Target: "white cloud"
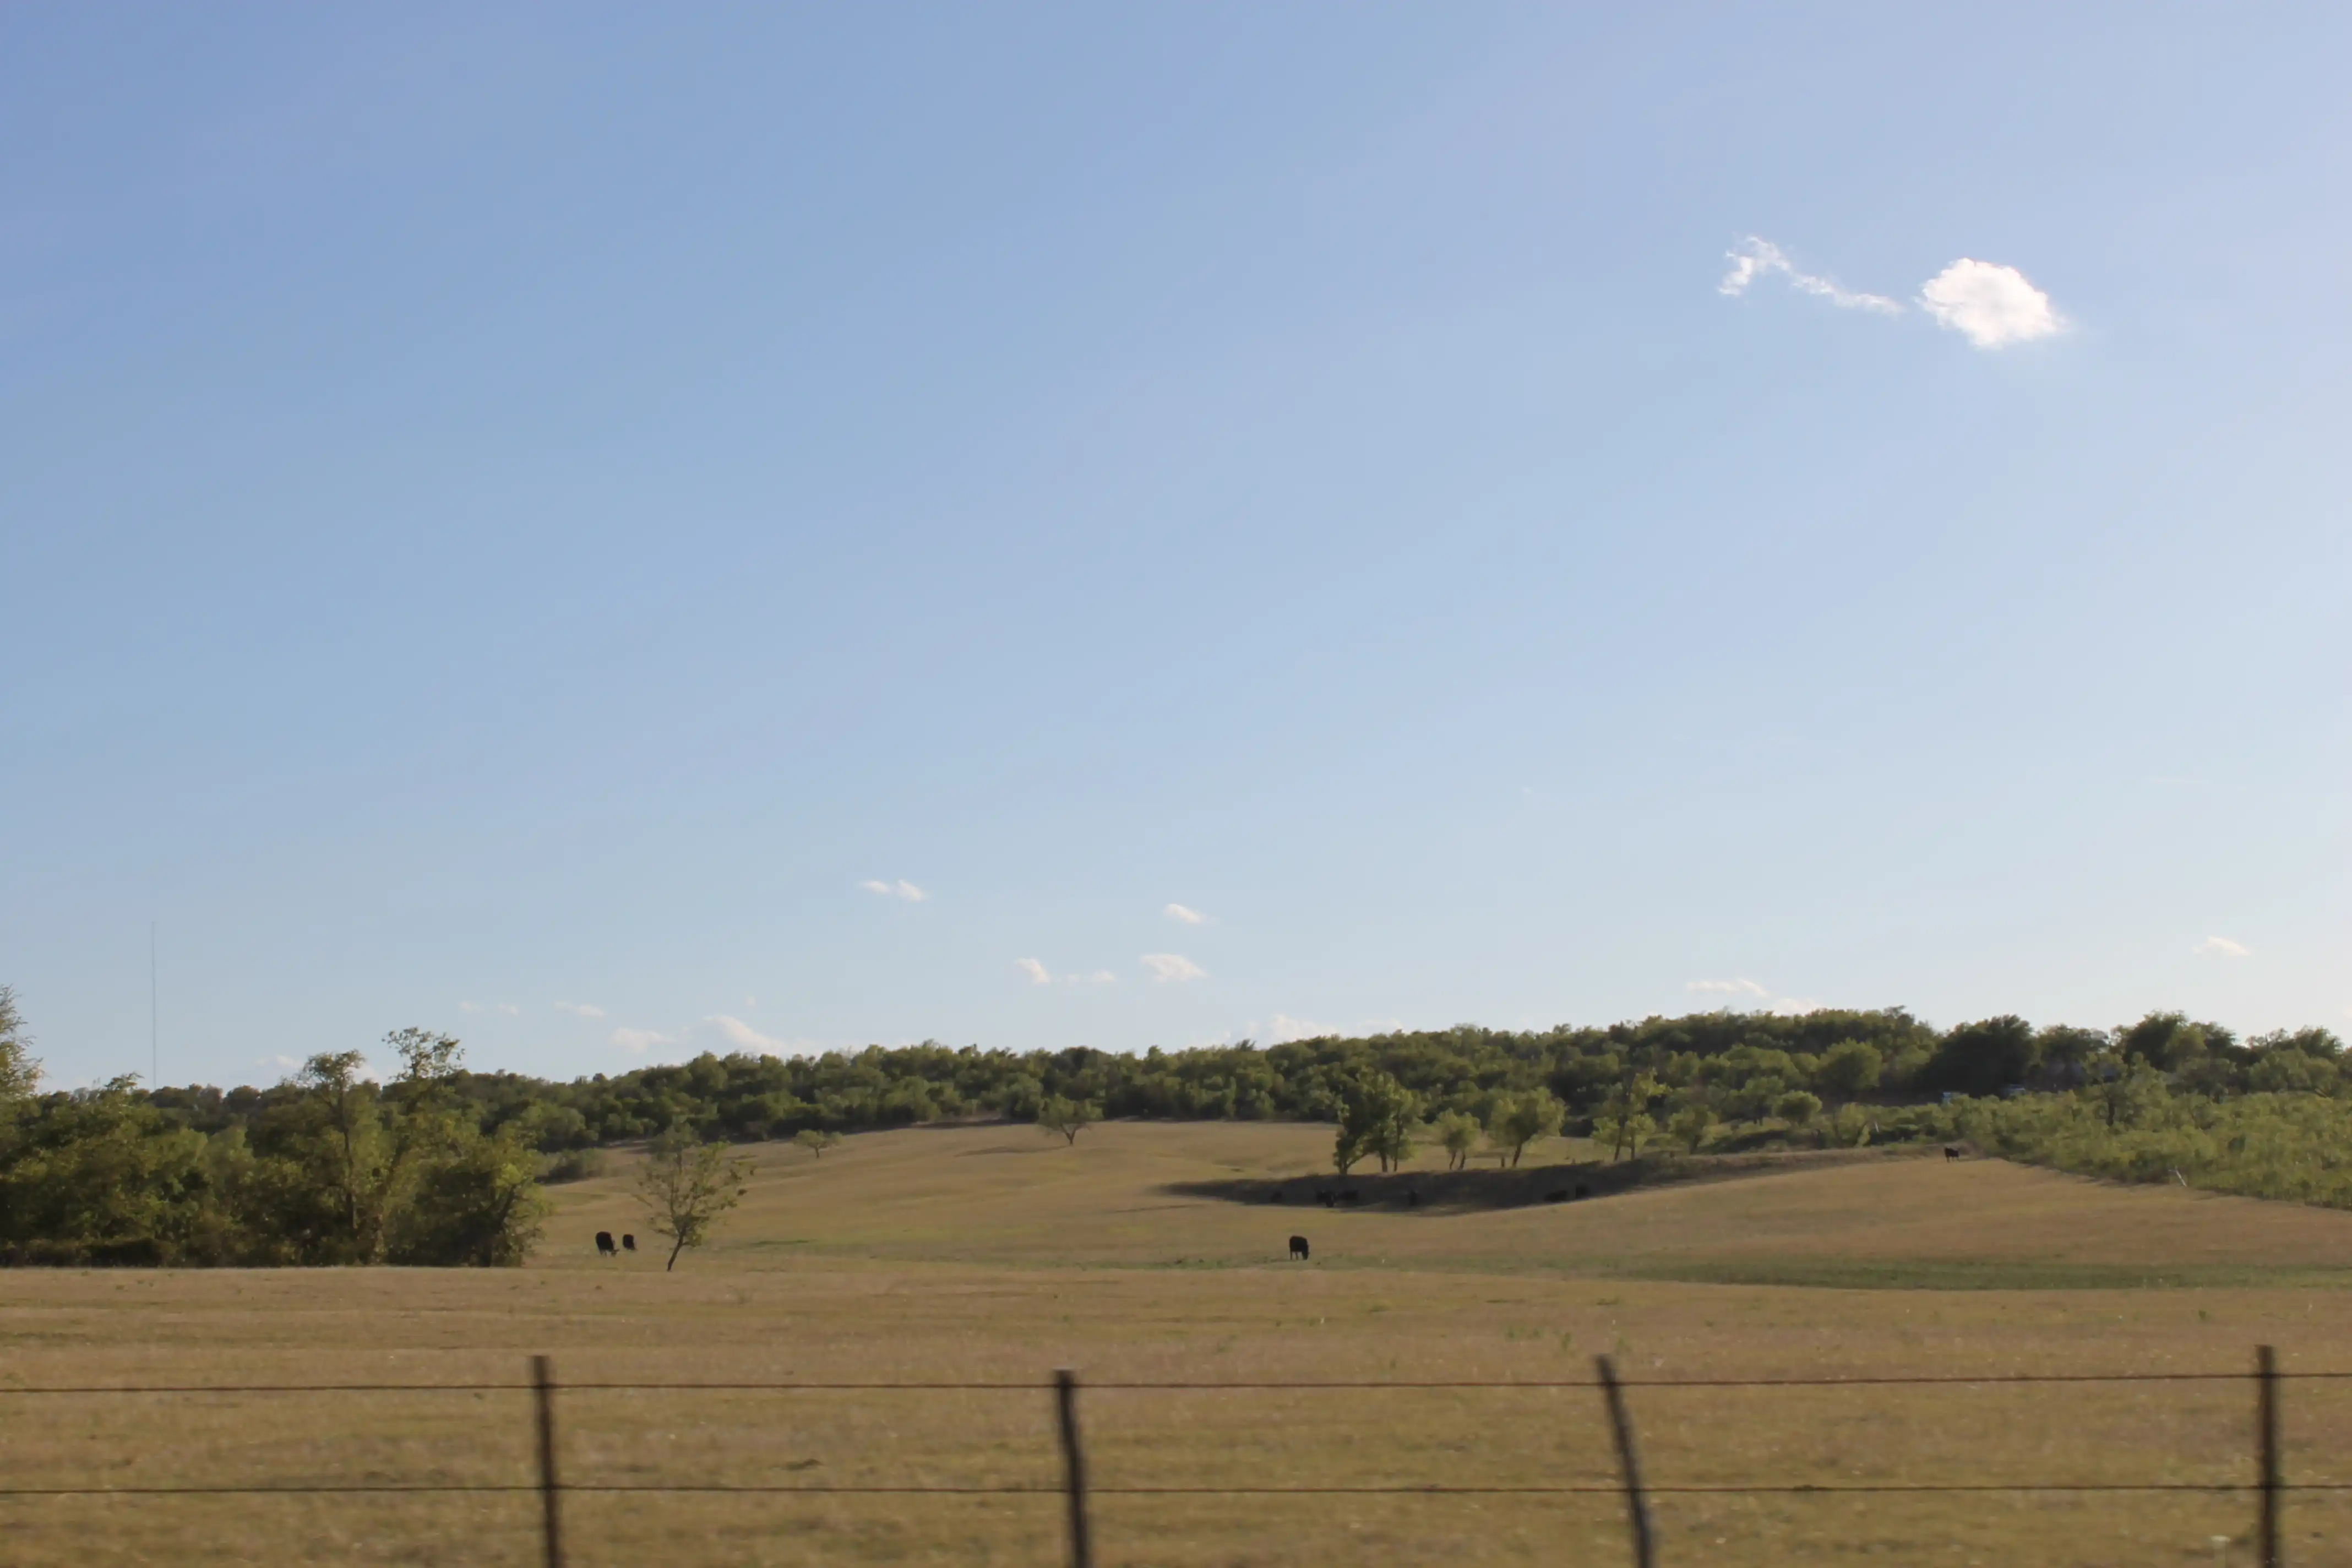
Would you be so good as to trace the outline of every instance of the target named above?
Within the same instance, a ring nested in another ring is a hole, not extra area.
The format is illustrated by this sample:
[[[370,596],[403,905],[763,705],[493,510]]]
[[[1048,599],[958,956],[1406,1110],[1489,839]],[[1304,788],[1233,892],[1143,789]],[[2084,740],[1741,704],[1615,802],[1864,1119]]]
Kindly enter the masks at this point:
[[[785,1054],[788,1048],[784,1043],[763,1035],[743,1021],[730,1016],[719,1015],[708,1017],[703,1022],[715,1026],[729,1042],[740,1048]]]
[[[877,879],[866,879],[857,884],[863,889],[910,902],[923,902],[929,897],[925,890],[907,880],[899,879],[894,882]]]
[[[583,1019],[601,1020],[607,1016],[606,1012],[600,1007],[590,1005],[563,1002],[558,1002],[552,1005],[556,1011]]]
[[[1690,993],[1704,994],[1744,995],[1764,998],[1770,995],[1770,990],[1751,979],[1740,978],[1732,980],[1700,980],[1687,983],[1686,988]]]
[[[657,1031],[625,1027],[614,1028],[610,1037],[610,1044],[627,1054],[642,1054],[652,1047],[676,1044],[674,1037]]]
[[[2053,310],[2049,297],[2013,268],[1964,258],[1952,263],[1921,288],[1920,305],[1942,326],[1963,332],[1978,348],[1990,349],[2051,336],[2063,330],[2068,322]]]
[[[2237,959],[2250,956],[2252,951],[2243,944],[2229,938],[2218,935],[2209,935],[2193,949],[2200,956]]]
[[[1780,247],[1759,237],[1749,236],[1727,255],[1733,265],[1718,285],[1718,291],[1727,296],[1740,297],[1758,277],[1771,275],[1784,277],[1790,286],[1802,292],[1827,300],[1839,308],[1891,315],[1902,313],[1902,303],[1886,297],[1848,289],[1828,278],[1798,271]]]
[[[1170,918],[1186,925],[1197,926],[1206,923],[1207,916],[1181,903],[1171,902],[1164,906],[1164,913]]]
[[[1362,1019],[1351,1024],[1336,1024],[1295,1017],[1279,1012],[1274,1014],[1271,1024],[1262,1029],[1254,1019],[1244,1031],[1248,1037],[1271,1045],[1303,1039],[1324,1037],[1370,1037],[1404,1027],[1401,1020],[1391,1018]]]
[[[1206,971],[1183,955],[1172,953],[1148,953],[1140,956],[1142,963],[1158,983],[1186,982],[1208,977]]]
[[[1034,984],[1053,984],[1057,979],[1042,961],[1033,958],[1022,958],[1013,962],[1015,969]],[[1116,983],[1117,975],[1106,968],[1088,973],[1066,974],[1059,977],[1060,984],[1104,984]]]
[[[471,1015],[478,1015],[485,1013],[495,1013],[501,1016],[519,1016],[520,1010],[517,1005],[506,1003],[486,1005],[468,1001],[461,1001],[458,1005],[461,1012]]]

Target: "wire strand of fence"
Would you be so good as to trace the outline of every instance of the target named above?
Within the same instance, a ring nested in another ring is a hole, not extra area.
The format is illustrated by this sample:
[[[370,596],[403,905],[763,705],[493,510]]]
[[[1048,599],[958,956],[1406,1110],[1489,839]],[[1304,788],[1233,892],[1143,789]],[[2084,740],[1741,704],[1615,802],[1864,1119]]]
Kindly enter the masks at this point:
[[[2248,1375],[2242,1371],[2122,1373],[1954,1373],[1794,1377],[1620,1378],[1621,1387],[1649,1392],[1742,1388],[1776,1389],[1916,1386],[1990,1387],[2034,1385],[2207,1383],[2244,1384]],[[1360,1392],[1433,1390],[1515,1391],[1600,1390],[1603,1385],[1595,1378],[1548,1380],[1108,1380],[1087,1383],[1092,1392]],[[1036,1394],[1054,1390],[1051,1380],[1007,1381],[931,1380],[686,1382],[638,1380],[565,1382],[562,1392],[812,1393],[961,1392]],[[0,1384],[0,1395],[533,1393],[534,1383],[518,1382],[34,1385]],[[2279,1382],[2352,1380],[2352,1371],[2277,1372]]]
[[[1732,1483],[1644,1484],[1644,1492],[1658,1495],[1741,1496],[2000,1494],[2228,1494],[2258,1491],[2259,1482]],[[1601,1481],[1586,1484],[1523,1486],[1436,1483],[1303,1486],[1088,1486],[1089,1494],[1129,1497],[1619,1496],[1622,1483]],[[539,1483],[369,1483],[289,1486],[215,1486],[0,1488],[0,1498],[118,1497],[536,1494]],[[620,1482],[564,1482],[566,1493],[855,1496],[978,1496],[1063,1498],[1066,1489],[1058,1484],[969,1486],[929,1484],[881,1485]],[[2352,1493],[2352,1482],[2282,1482],[2280,1492]]]

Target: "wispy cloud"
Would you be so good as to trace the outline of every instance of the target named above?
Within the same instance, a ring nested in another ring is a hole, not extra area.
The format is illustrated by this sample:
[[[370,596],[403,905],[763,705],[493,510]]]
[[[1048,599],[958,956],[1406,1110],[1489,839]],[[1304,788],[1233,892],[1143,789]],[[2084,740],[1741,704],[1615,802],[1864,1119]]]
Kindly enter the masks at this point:
[[[489,1013],[508,1016],[520,1016],[520,1007],[509,1003],[482,1005],[468,1001],[461,1001],[458,1005],[461,1012],[471,1015]]]
[[[1156,982],[1163,983],[1192,981],[1207,977],[1207,972],[1189,958],[1180,954],[1164,952],[1141,954],[1141,962]]]
[[[2054,309],[2049,297],[2013,268],[1965,258],[1955,261],[1921,287],[1920,304],[1940,326],[1963,332],[1976,348],[1992,349],[2053,336],[2069,324]]]
[[[1718,291],[1727,296],[1740,297],[1759,277],[1779,276],[1801,292],[1827,300],[1839,308],[1888,315],[1902,313],[1902,304],[1891,298],[1846,289],[1831,279],[1798,270],[1780,248],[1759,237],[1749,236],[1727,255],[1733,267],[1718,283]]]
[[[1117,975],[1108,969],[1098,969],[1089,973],[1066,974],[1056,977],[1042,961],[1034,958],[1022,958],[1014,961],[1015,969],[1034,984],[1042,985],[1058,983],[1065,984],[1104,984],[1116,983]]]
[[[1202,913],[1180,903],[1171,902],[1164,906],[1164,914],[1169,918],[1189,926],[1198,926],[1206,923],[1208,918]]]
[[[653,1047],[677,1044],[675,1037],[658,1031],[625,1027],[615,1027],[610,1037],[610,1044],[626,1054],[642,1054]]]
[[[1746,995],[1760,998],[1769,997],[1771,994],[1769,988],[1750,979],[1741,978],[1730,980],[1699,980],[1687,983],[1686,991],[1701,994]]]
[[[2195,946],[2194,952],[2200,956],[2239,959],[2252,956],[2252,950],[2242,943],[2221,935],[2209,935]]]
[[[558,1001],[552,1005],[556,1011],[576,1017],[592,1020],[602,1020],[608,1016],[604,1009],[590,1005]]]
[[[2044,293],[2015,268],[1962,257],[1922,285],[1916,302],[1939,326],[1961,332],[1978,349],[1995,349],[2055,335],[2070,325]],[[1780,276],[1799,291],[1826,300],[1837,307],[1888,316],[1903,314],[1905,304],[1890,297],[1851,289],[1829,278],[1798,270],[1780,247],[1751,235],[1727,254],[1732,266],[1718,284],[1719,294],[1740,298],[1759,278]]]
[[[866,879],[857,884],[862,889],[909,902],[924,902],[929,896],[925,890],[907,880],[886,881],[879,879]]]
[[[714,1026],[728,1041],[740,1048],[783,1054],[789,1049],[785,1043],[763,1035],[743,1021],[731,1016],[717,1015],[704,1019],[705,1023]]]

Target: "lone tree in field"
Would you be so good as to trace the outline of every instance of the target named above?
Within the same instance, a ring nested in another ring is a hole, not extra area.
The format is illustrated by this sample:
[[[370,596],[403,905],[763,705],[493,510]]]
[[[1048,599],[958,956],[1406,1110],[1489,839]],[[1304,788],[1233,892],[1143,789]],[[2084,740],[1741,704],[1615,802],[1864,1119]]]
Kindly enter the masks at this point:
[[[1036,1113],[1036,1125],[1045,1131],[1064,1137],[1066,1144],[1074,1145],[1080,1131],[1099,1120],[1099,1111],[1093,1102],[1052,1097],[1041,1101]]]
[[[1537,1089],[1498,1103],[1489,1126],[1489,1135],[1498,1148],[1509,1151],[1509,1165],[1517,1168],[1528,1143],[1559,1131],[1564,1119],[1564,1107],[1548,1089]]]
[[[674,1242],[664,1271],[670,1271],[682,1250],[703,1245],[718,1219],[739,1204],[747,1190],[751,1161],[731,1156],[726,1143],[699,1144],[682,1133],[673,1132],[656,1140],[638,1175],[635,1196],[648,1212],[650,1229]]]
[[[838,1143],[841,1136],[834,1131],[805,1128],[795,1135],[794,1141],[797,1145],[809,1151],[813,1157],[820,1158],[824,1150]]]

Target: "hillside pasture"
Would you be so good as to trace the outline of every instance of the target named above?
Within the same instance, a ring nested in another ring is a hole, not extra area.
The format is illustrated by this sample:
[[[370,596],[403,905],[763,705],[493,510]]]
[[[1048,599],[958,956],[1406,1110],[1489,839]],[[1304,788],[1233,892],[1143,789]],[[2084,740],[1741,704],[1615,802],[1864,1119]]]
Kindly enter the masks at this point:
[[[1579,1203],[1333,1209],[1205,1195],[1203,1188],[1315,1175],[1329,1130],[1289,1125],[1108,1123],[1066,1146],[1021,1126],[934,1128],[856,1137],[826,1153],[761,1145],[751,1198],[671,1274],[627,1194],[629,1165],[564,1189],[540,1258],[523,1271],[12,1272],[0,1276],[0,1386],[435,1383],[436,1394],[0,1394],[0,1462],[14,1487],[529,1484],[532,1448],[524,1358],[550,1352],[564,1383],[1014,1382],[1013,1391],[568,1390],[558,1397],[565,1479],[582,1487],[1053,1486],[1049,1369],[1068,1364],[1090,1383],[1573,1381],[1607,1352],[1634,1379],[2240,1371],[2264,1341],[2295,1371],[2352,1371],[2352,1215],[2156,1188],[2120,1188],[1987,1161],[1800,1159]],[[1106,1564],[1308,1564],[1345,1557],[1477,1565],[1627,1560],[1601,1401],[1589,1388],[1092,1389],[1082,1396]],[[2242,1481],[2251,1478],[2251,1387],[2239,1382],[1634,1390],[1631,1397],[1653,1479],[1662,1485]],[[1786,1493],[1664,1495],[1657,1503],[1667,1563],[2207,1563],[2246,1556],[2247,1496],[2196,1492]],[[0,1499],[11,1563],[535,1563],[535,1498],[497,1492]],[[1056,1563],[1060,1505],[1049,1495],[583,1491],[566,1498],[573,1563]],[[2289,1385],[2290,1479],[2345,1480],[2352,1401],[2331,1382]],[[2352,1521],[2330,1494],[2311,1493],[2289,1512],[2298,1563],[2336,1560]],[[1118,1488],[1418,1488],[1594,1486],[1580,1495],[1422,1492],[1132,1496]],[[642,1251],[599,1258],[595,1230],[635,1231]],[[1313,1264],[1282,1260],[1293,1230],[1313,1239]],[[1555,1143],[1536,1159],[1591,1157]]]

